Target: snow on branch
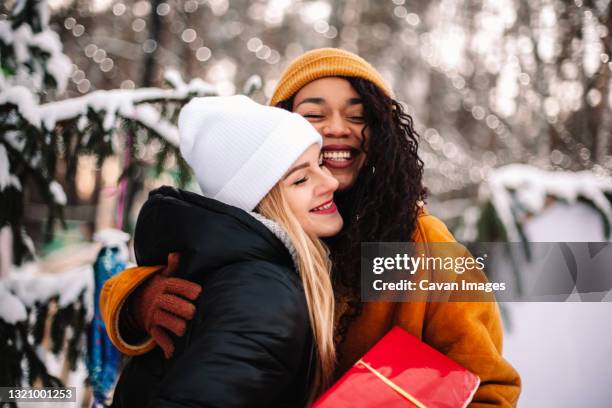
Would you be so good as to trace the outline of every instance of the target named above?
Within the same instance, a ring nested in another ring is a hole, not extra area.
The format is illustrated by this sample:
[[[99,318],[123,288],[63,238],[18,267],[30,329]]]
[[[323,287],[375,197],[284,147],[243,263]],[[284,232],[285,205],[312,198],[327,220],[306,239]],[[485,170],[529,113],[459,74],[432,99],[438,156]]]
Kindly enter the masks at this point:
[[[0,92],[0,108],[4,105],[12,105],[16,107],[19,115],[33,127],[40,129],[41,122],[41,118],[38,105],[36,98],[30,90],[24,86],[14,86]]]
[[[14,175],[10,173],[10,168],[9,161],[6,149],[3,145],[0,145],[0,192],[7,188],[11,186],[18,190],[21,190],[21,184],[18,178]]]
[[[44,263],[36,262],[31,262],[19,267],[13,267],[9,274],[0,281],[0,318],[10,324],[25,320],[27,316],[27,310],[33,308],[37,303],[42,304],[47,302],[52,298],[58,297],[58,307],[62,308],[77,301],[82,293],[85,293],[85,305],[87,309],[87,320],[89,321],[93,315],[94,273],[92,265],[86,264],[71,268],[61,272],[45,272]],[[130,238],[129,234],[115,229],[107,229],[96,232],[94,241],[101,243],[101,247],[113,247],[118,248],[121,261],[128,263],[129,256],[127,242]]]
[[[168,121],[164,120],[156,109],[149,105],[143,105],[141,106],[137,106],[131,111],[124,111],[120,113],[123,118],[133,120],[139,123],[143,126],[149,129],[173,145],[178,147],[179,143],[179,135],[177,127]]]
[[[56,217],[62,217],[61,208],[67,204],[67,197],[60,183],[54,179],[56,165],[43,157],[57,157],[63,154],[72,161],[83,151],[96,151],[111,154],[120,152],[122,140],[128,143],[127,138],[121,138],[127,133],[120,127],[127,124],[128,132],[136,131],[145,135],[145,142],[153,138],[159,138],[165,146],[177,150],[179,142],[178,128],[173,122],[179,108],[193,97],[216,95],[216,87],[200,79],[194,79],[187,83],[174,71],[167,73],[174,88],[169,89],[155,88],[101,90],[79,97],[39,104],[37,95],[25,86],[12,86],[0,91],[0,155],[6,156],[5,166],[0,168],[0,192],[10,185],[20,190],[20,177],[32,176],[41,191],[46,198],[50,209],[50,220]],[[20,169],[20,174],[12,174],[13,169]],[[68,150],[60,151],[60,146],[68,146]],[[76,140],[76,144],[65,141]]]
[[[48,28],[46,23],[41,32],[34,32],[30,24],[22,24],[13,30],[11,21],[4,20],[0,22],[0,39],[4,48],[9,50],[9,55],[3,55],[3,59],[7,60],[12,59],[16,68],[13,75],[0,82],[1,90],[9,86],[21,85],[26,86],[38,92],[43,89],[48,78],[52,78],[59,93],[63,92],[66,88],[72,68],[72,62],[63,52],[59,35]],[[42,60],[34,55],[43,56]]]
[[[119,117],[129,120],[133,120],[152,131],[174,146],[178,146],[178,131],[176,126],[162,118],[161,113],[149,104],[174,102],[183,103],[192,97],[197,96],[215,95],[215,86],[196,78],[187,84],[177,81],[178,75],[173,73],[174,79],[173,84],[178,87],[173,89],[149,88],[144,88],[129,90],[120,89],[112,90],[99,90],[83,96],[39,105],[35,104],[35,98],[27,88],[19,86],[10,88],[0,94],[0,107],[4,105],[12,105],[16,107],[19,115],[32,126],[40,129],[42,125],[46,130],[51,131],[60,123],[85,118],[90,111],[95,112],[102,120],[104,130],[110,131],[116,128]],[[83,128],[88,125],[79,120],[79,128]]]
[[[255,92],[261,89],[262,87],[262,80],[260,76],[258,75],[251,75],[244,84],[243,87],[242,93],[248,96],[252,95]]]
[[[0,281],[0,319],[5,321],[6,323],[13,324],[27,319],[27,311],[23,303],[20,299],[9,291],[6,287],[4,281]]]
[[[547,171],[523,164],[514,164],[498,168],[490,172],[479,193],[481,199],[491,202],[507,233],[509,241],[516,242],[522,241],[517,225],[517,214],[521,212],[532,214],[537,214],[544,210],[547,197],[553,197],[559,200],[572,204],[579,199],[587,200],[600,212],[609,225],[612,225],[612,207],[611,200],[605,195],[612,196],[612,178],[597,175],[589,171],[573,172]]]
[[[58,297],[58,307],[64,307],[77,301],[81,293],[85,291],[88,320],[93,316],[93,270],[90,264],[60,273],[45,273],[40,271],[36,263],[29,263],[20,268],[16,268],[5,278],[0,283],[0,319],[12,324],[27,319],[27,309],[32,307],[37,303],[44,303],[54,297]]]

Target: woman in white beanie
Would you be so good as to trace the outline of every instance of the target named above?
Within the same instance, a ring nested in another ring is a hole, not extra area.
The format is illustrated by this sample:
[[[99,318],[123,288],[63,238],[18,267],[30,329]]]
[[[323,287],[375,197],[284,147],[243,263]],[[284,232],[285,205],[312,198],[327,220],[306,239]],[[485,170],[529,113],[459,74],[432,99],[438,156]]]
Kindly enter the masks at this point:
[[[167,361],[160,349],[132,359],[123,371],[114,395],[113,407],[253,407],[296,407],[305,405],[329,384],[334,367],[333,323],[334,305],[327,248],[318,238],[335,235],[343,225],[332,199],[338,183],[322,165],[320,155],[321,137],[307,121],[299,115],[276,108],[262,106],[243,96],[220,98],[195,98],[184,107],[179,116],[180,150],[193,171],[204,196],[163,186],[152,192],[139,215],[135,232],[135,254],[139,267],[124,272],[142,276],[140,283],[156,270],[147,266],[163,263],[170,252],[182,253],[177,275],[206,287],[207,294],[198,300],[194,318],[183,337],[177,341],[173,356]],[[102,310],[119,310],[122,305],[113,304],[112,290],[119,278],[108,282],[101,296]],[[173,323],[172,304],[157,312]],[[114,321],[119,316],[105,313],[105,319]]]

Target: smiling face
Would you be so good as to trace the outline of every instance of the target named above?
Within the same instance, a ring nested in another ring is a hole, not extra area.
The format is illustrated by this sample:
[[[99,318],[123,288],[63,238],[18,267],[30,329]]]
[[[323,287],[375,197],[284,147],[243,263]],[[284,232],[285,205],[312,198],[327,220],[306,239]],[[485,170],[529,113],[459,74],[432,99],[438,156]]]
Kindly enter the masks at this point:
[[[361,148],[363,138],[362,133],[365,126],[363,103],[359,95],[345,78],[333,77],[326,77],[311,82],[299,90],[295,96],[292,110],[306,118],[317,130],[323,136],[323,146],[322,150],[324,164],[339,183],[339,189],[343,190],[353,186],[358,174],[366,159],[366,155]],[[369,138],[369,132],[366,128],[365,137],[365,145],[366,149]]]
[[[291,210],[298,220],[304,231],[318,237],[329,237],[338,233],[342,227],[343,221],[333,201],[333,194],[338,187],[338,182],[322,164],[319,145],[315,144],[310,147],[293,163],[280,182],[281,191]]]

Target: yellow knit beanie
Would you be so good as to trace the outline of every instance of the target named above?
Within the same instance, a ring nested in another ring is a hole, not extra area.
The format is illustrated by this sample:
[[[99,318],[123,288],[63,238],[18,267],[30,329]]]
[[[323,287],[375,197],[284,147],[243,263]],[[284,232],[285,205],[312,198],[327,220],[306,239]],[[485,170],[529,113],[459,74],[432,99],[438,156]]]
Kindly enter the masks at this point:
[[[339,76],[358,77],[372,82],[388,96],[393,98],[393,93],[380,74],[375,68],[362,58],[348,51],[336,48],[321,48],[306,52],[291,63],[284,71],[277,85],[269,104],[273,106],[291,97],[307,84],[313,81],[324,77]]]

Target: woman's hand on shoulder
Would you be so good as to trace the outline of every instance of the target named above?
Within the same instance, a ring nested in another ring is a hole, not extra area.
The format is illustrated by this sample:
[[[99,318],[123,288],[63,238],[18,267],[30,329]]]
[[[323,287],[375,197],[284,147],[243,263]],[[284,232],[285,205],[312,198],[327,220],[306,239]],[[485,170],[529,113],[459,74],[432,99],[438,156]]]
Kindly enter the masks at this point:
[[[174,344],[169,332],[179,337],[185,334],[187,323],[195,316],[195,307],[193,303],[201,293],[202,288],[199,284],[172,276],[178,268],[180,258],[178,252],[168,254],[168,262],[165,268],[142,284],[129,298],[131,312],[129,316],[131,325],[143,330],[149,334],[157,345],[161,347],[166,358],[170,358],[174,351]]]

